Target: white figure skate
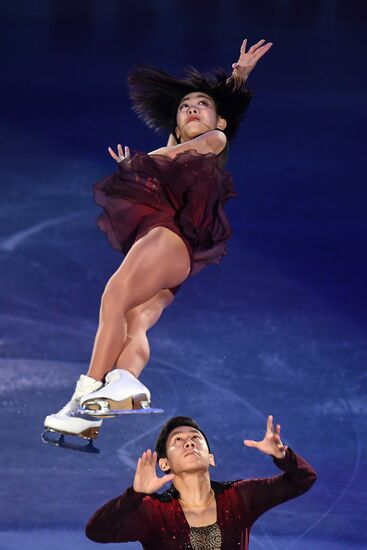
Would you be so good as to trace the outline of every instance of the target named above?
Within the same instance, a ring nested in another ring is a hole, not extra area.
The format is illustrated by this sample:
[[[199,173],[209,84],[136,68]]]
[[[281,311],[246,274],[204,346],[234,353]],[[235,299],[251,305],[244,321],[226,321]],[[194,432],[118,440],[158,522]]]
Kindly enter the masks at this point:
[[[91,377],[85,375],[81,375],[77,383],[76,388],[69,402],[59,411],[46,417],[44,423],[45,430],[42,435],[43,441],[52,445],[90,452],[99,452],[93,445],[93,440],[97,438],[102,421],[96,419],[85,413],[80,413],[80,399],[85,395],[97,390],[103,386],[102,382],[98,381]],[[78,436],[89,441],[88,445],[82,446],[64,441],[66,435]],[[49,434],[53,432],[58,434],[58,438],[54,438]]]
[[[151,396],[150,391],[134,376],[126,370],[122,369],[116,369],[106,374],[106,384],[100,389],[82,397],[80,401],[81,409],[83,412],[94,417],[108,418],[123,414],[142,413],[160,413],[164,411],[160,409],[154,409],[150,407]]]

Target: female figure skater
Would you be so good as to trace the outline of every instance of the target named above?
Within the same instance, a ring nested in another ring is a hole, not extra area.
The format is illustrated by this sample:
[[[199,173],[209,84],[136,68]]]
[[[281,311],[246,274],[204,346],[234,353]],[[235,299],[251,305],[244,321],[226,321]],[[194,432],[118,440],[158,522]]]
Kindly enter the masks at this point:
[[[238,61],[232,65],[233,71],[229,79],[221,69],[204,76],[191,67],[182,80],[150,67],[140,67],[129,74],[129,86],[134,110],[152,128],[170,133],[168,145],[152,152],[130,154],[129,148],[118,145],[117,154],[109,147],[109,152],[118,163],[118,172],[97,183],[95,190],[96,202],[105,209],[98,223],[106,233],[112,246],[126,254],[123,262],[107,283],[101,302],[99,323],[88,373],[80,376],[70,401],[58,412],[45,417],[46,430],[89,438],[97,437],[102,418],[108,416],[108,410],[150,408],[150,392],[138,379],[149,358],[149,346],[146,333],[157,321],[165,308],[172,303],[178,288],[190,274],[195,274],[209,263],[218,263],[225,251],[226,242],[232,233],[223,209],[224,202],[234,194],[230,175],[223,170],[227,151],[227,141],[232,138],[250,101],[250,93],[245,85],[246,79],[258,61],[273,45],[261,40],[246,52],[246,39],[242,44]],[[85,416],[79,414],[80,405],[86,412]]]
[[[282,444],[279,425],[273,426],[273,417],[268,416],[265,438],[261,441],[244,440],[244,444],[273,457],[275,465],[284,472],[274,477],[225,482],[210,481],[209,467],[214,465],[214,457],[210,450],[206,436],[194,420],[188,417],[174,417],[165,424],[157,440],[155,452],[145,451],[138,461],[133,485],[121,495],[108,502],[95,513],[87,524],[86,533],[89,538],[100,543],[140,541],[145,550],[176,550],[180,549],[205,550],[248,550],[251,527],[259,516],[273,507],[305,493],[316,480],[316,472],[304,459]],[[172,486],[162,494],[156,493],[171,480]],[[156,462],[165,475],[158,477],[156,471]]]

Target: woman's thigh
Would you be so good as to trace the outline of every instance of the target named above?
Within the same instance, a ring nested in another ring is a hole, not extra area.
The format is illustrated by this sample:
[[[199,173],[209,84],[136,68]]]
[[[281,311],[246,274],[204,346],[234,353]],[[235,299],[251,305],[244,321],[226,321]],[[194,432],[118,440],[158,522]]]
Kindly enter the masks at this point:
[[[106,290],[110,295],[116,294],[116,300],[122,295],[126,311],[145,303],[157,295],[159,291],[180,285],[188,276],[190,272],[190,256],[182,239],[172,231],[163,227],[156,227],[134,244],[126,256],[121,265],[108,282]]]

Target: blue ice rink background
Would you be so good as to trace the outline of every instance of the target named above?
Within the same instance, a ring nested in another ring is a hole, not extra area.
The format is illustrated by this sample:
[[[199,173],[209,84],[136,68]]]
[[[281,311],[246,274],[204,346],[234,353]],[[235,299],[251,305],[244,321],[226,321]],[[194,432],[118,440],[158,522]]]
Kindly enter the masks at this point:
[[[218,480],[277,474],[270,459],[242,445],[243,438],[261,438],[269,412],[281,423],[284,441],[308,459],[318,471],[318,482],[307,495],[271,510],[254,525],[251,550],[350,550],[365,548],[366,390],[366,285],[365,88],[366,4],[361,1],[214,1],[66,1],[2,3],[0,33],[3,55],[1,74],[0,165],[0,369],[1,440],[0,461],[0,550],[98,548],[83,536],[85,521],[99,506],[131,484],[137,456],[153,443],[162,421],[178,413],[197,418],[211,441],[219,465],[211,475]],[[230,152],[228,168],[233,174],[239,197],[227,205],[234,231],[227,256],[218,267],[210,267],[187,282],[151,334],[151,360],[141,379],[152,389],[154,404],[167,410],[163,416],[131,416],[105,422],[97,444],[102,454],[89,455],[46,446],[40,440],[44,416],[65,404],[80,373],[86,371],[97,325],[99,301],[105,283],[121,261],[94,224],[99,210],[93,205],[92,183],[116,168],[106,149],[120,142],[147,152],[163,144],[164,139],[153,134],[130,112],[126,82],[127,71],[137,63],[151,64],[179,74],[180,67],[191,64],[203,69],[221,65],[229,71],[244,36],[252,43],[263,37],[275,44],[248,80],[255,98]]]

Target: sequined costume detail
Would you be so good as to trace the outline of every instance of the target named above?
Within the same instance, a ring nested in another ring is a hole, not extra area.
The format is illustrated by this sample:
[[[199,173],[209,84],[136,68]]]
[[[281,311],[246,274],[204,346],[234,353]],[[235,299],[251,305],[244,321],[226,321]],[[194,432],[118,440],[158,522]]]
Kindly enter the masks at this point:
[[[203,527],[190,527],[190,543],[193,549],[194,550],[221,550],[221,545],[222,541],[221,532],[217,524],[207,526]]]

